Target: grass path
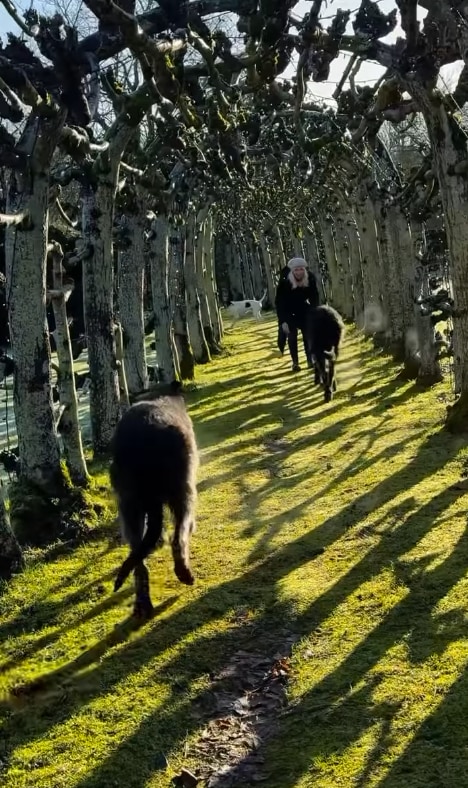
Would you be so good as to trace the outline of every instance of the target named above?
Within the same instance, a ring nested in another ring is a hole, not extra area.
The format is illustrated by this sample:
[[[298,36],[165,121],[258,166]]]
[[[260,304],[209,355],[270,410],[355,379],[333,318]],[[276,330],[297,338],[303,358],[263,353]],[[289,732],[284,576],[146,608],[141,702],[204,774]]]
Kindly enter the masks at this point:
[[[278,730],[262,749],[268,788],[334,788],[340,786],[407,788],[468,785],[468,672],[467,494],[460,479],[467,456],[465,444],[441,431],[446,390],[442,384],[429,393],[395,380],[395,367],[372,351],[369,343],[350,330],[338,369],[339,395],[327,406],[305,372],[293,377],[286,362],[274,356],[274,323],[265,319],[259,326],[248,323],[234,330],[232,354],[198,371],[199,388],[189,399],[202,456],[198,529],[193,541],[193,564],[198,583],[190,590],[179,585],[172,572],[169,550],[163,549],[150,559],[153,603],[160,605],[157,618],[135,631],[128,619],[132,600],[131,583],[112,595],[112,577],[125,552],[116,539],[114,526],[104,524],[90,544],[45,561],[32,557],[27,572],[12,583],[0,599],[0,724],[0,784],[6,788],[167,788],[182,765],[198,769],[194,746],[208,719],[214,679],[239,649],[270,652],[288,632],[297,639],[290,664],[289,713],[278,720]]]

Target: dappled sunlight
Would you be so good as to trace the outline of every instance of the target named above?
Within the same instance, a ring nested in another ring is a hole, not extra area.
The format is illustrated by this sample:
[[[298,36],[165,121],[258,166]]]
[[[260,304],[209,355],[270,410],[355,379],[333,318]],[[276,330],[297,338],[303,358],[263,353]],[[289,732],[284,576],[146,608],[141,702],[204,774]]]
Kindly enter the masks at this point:
[[[108,522],[95,540],[69,553],[31,564],[1,599],[2,667],[0,713],[8,748],[7,788],[64,788],[93,788],[118,784],[123,773],[128,787],[169,788],[172,776],[184,765],[198,771],[197,742],[209,720],[218,717],[223,674],[233,653],[275,654],[285,635],[296,637],[289,684],[290,710],[278,719],[279,731],[261,749],[270,788],[429,785],[428,775],[438,772],[438,746],[432,732],[442,730],[446,748],[453,750],[452,785],[461,785],[454,755],[468,745],[461,715],[468,711],[468,701],[455,699],[457,681],[466,689],[467,638],[468,501],[460,478],[466,445],[439,430],[444,407],[431,392],[415,391],[412,384],[396,380],[396,369],[353,330],[348,331],[338,367],[338,396],[327,406],[307,370],[292,376],[287,358],[268,358],[275,341],[275,323],[266,318],[260,327],[248,321],[232,330],[232,352],[198,371],[197,387],[188,397],[200,448],[198,527],[192,543],[195,585],[189,589],[176,582],[167,545],[150,557],[151,588],[156,616],[139,627],[130,617],[133,590],[130,580],[117,595],[112,593],[112,579],[126,548],[119,544],[111,503]]]

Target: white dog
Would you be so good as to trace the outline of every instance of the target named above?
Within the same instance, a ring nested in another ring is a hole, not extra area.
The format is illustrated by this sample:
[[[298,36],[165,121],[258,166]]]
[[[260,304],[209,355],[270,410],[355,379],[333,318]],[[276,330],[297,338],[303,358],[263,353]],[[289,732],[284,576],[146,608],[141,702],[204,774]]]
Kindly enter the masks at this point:
[[[261,313],[264,299],[265,299],[267,291],[265,290],[260,300],[250,299],[235,301],[231,301],[226,311],[232,319],[233,323],[237,320],[251,312],[256,321],[261,320]]]

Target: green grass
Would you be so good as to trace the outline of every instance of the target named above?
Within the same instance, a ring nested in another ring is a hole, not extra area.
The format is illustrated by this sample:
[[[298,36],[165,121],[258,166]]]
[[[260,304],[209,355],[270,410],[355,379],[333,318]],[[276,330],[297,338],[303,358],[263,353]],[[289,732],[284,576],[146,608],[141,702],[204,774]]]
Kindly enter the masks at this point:
[[[91,543],[63,555],[31,555],[27,571],[12,582],[0,600],[1,690],[0,783],[5,788],[141,788],[167,788],[182,765],[198,769],[195,745],[209,719],[214,677],[240,648],[273,655],[285,632],[298,636],[291,660],[288,714],[280,717],[278,731],[262,748],[268,788],[332,788],[339,786],[406,788],[468,785],[468,673],[467,496],[459,482],[466,460],[465,443],[441,430],[447,390],[443,383],[427,393],[396,379],[396,368],[353,331],[349,332],[338,368],[339,396],[326,406],[319,391],[311,386],[308,373],[292,376],[287,361],[275,357],[276,328],[270,319],[258,326],[247,322],[230,336],[232,353],[197,371],[199,389],[190,395],[190,406],[202,455],[198,528],[191,545],[197,584],[189,589],[176,583],[167,547],[149,559],[156,618],[135,630],[130,621],[132,583],[113,595],[111,578],[125,554],[112,523],[101,525]]]

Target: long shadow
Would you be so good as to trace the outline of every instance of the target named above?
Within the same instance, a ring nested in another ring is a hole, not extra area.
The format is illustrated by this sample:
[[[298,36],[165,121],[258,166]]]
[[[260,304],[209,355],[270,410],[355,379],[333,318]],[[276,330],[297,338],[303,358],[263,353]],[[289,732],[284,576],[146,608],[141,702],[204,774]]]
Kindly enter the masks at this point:
[[[19,665],[41,650],[49,646],[60,638],[63,634],[72,630],[94,619],[131,596],[133,592],[132,588],[127,588],[112,596],[108,596],[85,613],[63,626],[33,641],[28,645],[21,647],[21,652],[19,656],[15,651],[15,655],[0,665],[1,670],[5,672]],[[115,573],[111,571],[103,580],[113,578]],[[102,585],[102,592],[107,594],[107,590]],[[31,625],[31,630],[34,631],[35,625]],[[68,607],[69,603],[64,606]]]
[[[163,668],[162,675],[170,676],[178,670],[188,681],[220,668],[229,652],[240,644],[261,643],[258,632],[267,631],[270,637],[277,634],[279,626],[290,617],[290,611],[277,600],[277,584],[292,571],[310,560],[341,536],[360,519],[360,505],[372,500],[380,505],[408,486],[408,477],[413,485],[447,461],[450,451],[442,458],[429,440],[426,448],[428,456],[423,462],[414,462],[406,479],[401,472],[386,480],[335,516],[324,521],[320,526],[281,548],[240,577],[228,581],[208,590],[198,598],[160,621],[156,620],[143,629],[138,640],[125,642],[130,630],[125,625],[63,667],[38,677],[37,681],[16,688],[0,709],[5,716],[4,737],[14,746],[33,741],[46,733],[51,727],[69,719],[75,711],[99,695],[107,693],[130,672],[134,672],[171,647],[175,638],[181,640],[202,624],[211,622],[240,605],[248,605],[257,615],[257,628],[214,633],[194,640]],[[126,786],[141,786],[152,771],[154,747],[173,749],[183,736],[199,727],[199,720],[189,718],[188,709],[191,699],[181,702],[177,696],[177,703],[167,704],[156,714],[150,714],[143,723],[91,776],[80,783],[80,788],[113,784],[106,778],[111,774],[126,775]],[[327,604],[322,612],[320,607],[312,620],[324,620]],[[169,600],[161,605],[161,613],[174,601]],[[108,653],[109,647],[121,644],[121,648]],[[148,748],[148,734],[156,742]],[[310,627],[310,617],[301,623]]]
[[[467,785],[466,754],[468,746],[468,727],[466,723],[468,716],[468,667],[453,684],[442,701],[418,728],[411,742],[386,775],[378,784],[379,788],[399,788],[403,786],[422,785],[426,788],[440,788],[445,785],[449,788],[456,788]],[[466,619],[460,623],[457,634],[461,638],[466,630]]]
[[[399,709],[399,702],[383,713],[372,699],[371,687],[376,678],[371,671],[388,651],[403,639],[413,642],[418,659],[426,659],[429,654],[443,653],[451,641],[463,637],[466,629],[464,615],[459,611],[452,611],[441,616],[432,616],[435,606],[465,574],[468,566],[468,531],[464,531],[451,555],[429,572],[421,565],[417,567],[409,593],[388,612],[365,639],[332,671],[314,686],[295,707],[265,754],[266,763],[272,762],[274,771],[269,782],[270,788],[293,788],[305,772],[314,773],[312,766],[317,758],[323,763],[330,756],[335,761],[379,718],[385,730]],[[415,546],[431,529],[435,520],[464,493],[452,487],[441,493],[384,536],[379,544],[323,595],[314,601],[296,624],[298,631],[310,633],[363,584]],[[460,785],[464,782],[425,782],[428,773],[427,764],[420,758],[412,761],[410,752],[381,784],[385,788],[415,785]],[[385,761],[386,751],[379,748],[372,763],[365,767],[364,773],[368,775],[375,766],[377,756]],[[449,749],[456,743],[458,728],[451,727],[451,733],[444,738]],[[352,688],[366,682],[366,690],[355,693]],[[468,739],[465,726],[461,726],[463,743]],[[421,653],[419,645],[423,642],[427,644]],[[293,743],[298,741],[302,744],[298,749]],[[422,736],[418,745],[424,749]]]
[[[259,626],[265,625],[270,635],[285,623],[287,611],[281,609],[277,599],[277,584],[292,571],[306,563],[341,536],[360,519],[360,504],[364,503],[371,493],[366,493],[337,515],[326,520],[312,531],[279,549],[261,564],[253,567],[243,575],[209,590],[200,597],[161,621],[154,621],[141,635],[139,639],[108,653],[109,646],[125,642],[125,633],[113,634],[63,667],[39,677],[33,682],[13,689],[12,698],[0,706],[0,710],[5,715],[4,738],[16,746],[26,741],[32,741],[46,733],[50,725],[65,721],[79,708],[98,695],[106,693],[130,671],[134,672],[172,646],[176,632],[180,641],[201,624],[211,621],[242,604],[257,612]],[[413,485],[436,470],[448,459],[433,449],[437,436],[426,441],[424,457],[412,462],[412,468],[385,480],[372,491],[374,503],[380,505],[408,486],[408,479]],[[347,581],[341,580],[334,593],[322,597],[302,620],[304,630],[326,618],[336,604],[340,595],[344,597],[366,577],[374,573],[380,562],[388,561],[388,550],[381,546],[380,554],[365,556],[363,567],[351,571]],[[234,644],[231,632],[215,632],[208,651],[196,647],[197,640],[188,647],[187,671],[201,674],[218,669]],[[200,722],[186,720],[187,707],[179,704],[168,714],[173,727],[167,730],[179,731],[181,723],[185,731],[195,729]],[[395,552],[408,548],[429,525],[424,519],[424,529],[407,527],[408,539],[398,541]],[[149,766],[143,762],[126,769],[136,777],[129,785],[141,785],[136,776]],[[95,785],[106,784],[107,765],[98,768]],[[153,727],[157,727],[157,716],[151,715],[144,723],[145,731],[152,716]],[[137,730],[131,740],[138,743],[140,734]],[[171,746],[176,746],[178,734],[174,733]],[[167,668],[171,676],[175,667],[172,663]],[[17,712],[10,717],[11,703]],[[136,746],[137,760],[141,758],[141,752]],[[115,752],[108,760],[118,759]],[[60,698],[60,708],[56,708],[57,698]],[[259,643],[258,634],[253,641]]]
[[[367,468],[369,468],[376,462],[383,460],[391,461],[392,458],[398,455],[406,444],[414,439],[414,435],[406,439],[385,448],[379,453],[366,461],[359,463],[353,463],[354,467],[348,466],[337,476],[333,477],[329,483],[307,499],[307,506],[315,504],[326,497],[327,493],[345,479],[351,481],[356,474],[361,473]],[[273,523],[269,517],[266,522],[259,520],[250,523],[245,535],[252,535],[256,532],[263,530],[262,534],[247,560],[249,564],[258,561],[270,550],[272,541],[289,519],[288,512],[284,512],[282,522],[276,519]],[[308,474],[305,470],[302,474],[296,474],[290,479],[282,479],[277,486],[283,490],[296,485],[307,479]],[[251,494],[249,499],[250,505],[254,507],[258,506],[259,498],[263,497],[261,490],[259,495]],[[263,493],[267,492],[264,488]]]
[[[19,633],[27,634],[33,632],[41,627],[52,625],[60,616],[63,611],[74,605],[84,601],[94,599],[96,594],[105,593],[103,583],[112,577],[114,573],[110,572],[101,577],[93,580],[76,591],[64,596],[58,601],[43,599],[26,606],[12,619],[0,625],[0,643]]]
[[[287,723],[282,735],[274,743],[275,753],[284,741],[288,749],[293,741],[293,750],[286,755],[287,772],[275,771],[268,783],[273,788],[292,788],[316,756],[322,758],[329,752],[335,753],[359,736],[377,715],[385,719],[396,712],[398,707],[388,703],[377,705],[372,701],[372,682],[377,682],[377,678],[370,678],[364,688],[347,696],[347,688],[358,683],[359,679],[389,646],[403,634],[420,611],[421,602],[419,597],[410,601],[405,600],[389,613],[389,627],[383,621],[368,638],[368,643],[361,644],[344,663],[341,676],[340,668],[321,682],[294,711],[294,718]],[[413,515],[391,535],[391,543],[382,542],[342,579],[312,604],[305,614],[294,622],[295,632],[309,633],[312,627],[319,626],[340,602],[392,560],[418,542],[432,526],[434,516],[443,511],[461,493],[451,490],[444,492],[417,514]],[[171,698],[159,712],[146,720],[105,762],[79,784],[79,788],[97,788],[111,779],[135,752],[147,751],[149,738],[163,719],[165,727],[179,731],[178,717],[184,712],[184,732],[197,727],[189,715],[189,707],[194,700],[187,701],[183,710],[172,711],[171,706],[175,699]],[[268,615],[262,624],[271,638],[288,620],[288,610],[275,603],[271,585]],[[266,571],[271,580],[278,581],[278,573],[272,571],[272,564],[285,561],[284,550],[280,550],[276,555],[249,574],[252,579],[257,575],[256,591]],[[196,657],[197,649],[190,646],[171,666],[176,675],[187,670]],[[132,774],[131,786],[143,786],[151,773],[150,762],[140,760]],[[447,586],[464,571],[459,562],[452,562],[445,573],[440,572]],[[436,603],[439,589],[443,594],[444,586],[435,581],[429,585],[432,592],[431,605]],[[256,646],[263,650],[261,634],[258,630],[250,636]],[[219,647],[219,638],[215,636],[210,641],[210,653],[216,654]],[[197,708],[208,702],[206,690],[197,699]],[[317,728],[323,731],[324,723],[329,735],[321,738],[317,745]],[[325,705],[328,710],[325,720],[317,718],[317,709],[322,710]],[[344,717],[347,721],[346,740],[342,742]],[[243,648],[247,645],[240,636],[236,647]],[[289,570],[297,561],[286,560]],[[170,744],[172,750],[178,743],[172,738]],[[458,568],[458,575],[452,573],[454,563]],[[304,543],[310,540],[310,535],[298,541]],[[382,640],[382,653],[379,647]]]

